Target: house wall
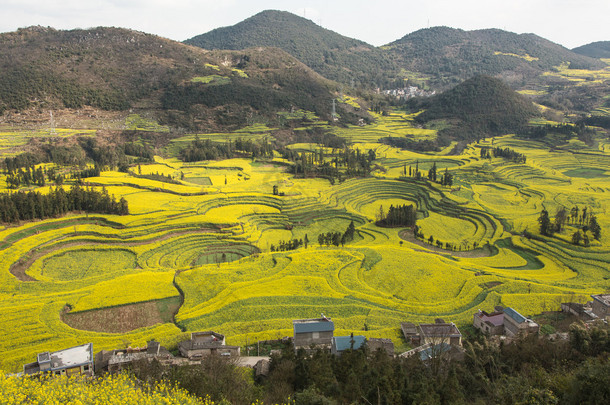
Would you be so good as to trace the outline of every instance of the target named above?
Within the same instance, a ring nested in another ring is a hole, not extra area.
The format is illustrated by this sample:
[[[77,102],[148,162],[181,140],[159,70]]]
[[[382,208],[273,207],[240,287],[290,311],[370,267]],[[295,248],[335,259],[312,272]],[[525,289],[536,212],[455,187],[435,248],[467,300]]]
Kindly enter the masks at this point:
[[[295,347],[315,345],[331,345],[333,335],[333,331],[328,331],[326,332],[316,332],[300,333],[296,333],[294,337],[294,343]]]
[[[520,331],[519,324],[518,324],[510,317],[505,315],[504,320],[504,324],[505,334],[510,337],[518,335]]]
[[[483,332],[493,336],[495,335],[499,335],[503,334],[504,330],[504,325],[494,325],[490,322],[485,321],[484,319],[475,314],[473,320],[473,326]]]
[[[599,318],[604,319],[609,316],[610,316],[610,308],[605,305],[601,302],[595,299],[594,299],[592,303],[592,312],[599,317]]]

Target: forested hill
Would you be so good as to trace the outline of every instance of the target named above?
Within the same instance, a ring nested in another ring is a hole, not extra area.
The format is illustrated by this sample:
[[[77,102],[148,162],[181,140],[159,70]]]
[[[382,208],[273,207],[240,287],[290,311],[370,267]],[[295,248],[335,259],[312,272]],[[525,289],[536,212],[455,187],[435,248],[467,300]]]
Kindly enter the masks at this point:
[[[0,114],[31,109],[44,110],[90,106],[104,110],[123,111],[133,108],[146,109],[153,113],[164,123],[178,127],[218,130],[245,125],[256,116],[275,117],[277,112],[298,109],[312,111],[324,119],[330,114],[330,101],[335,97],[338,85],[325,79],[285,52],[276,48],[252,49],[241,51],[208,51],[152,35],[120,28],[98,28],[83,30],[60,31],[50,28],[32,27],[0,35]],[[346,119],[353,115],[339,111]]]
[[[443,120],[452,125],[447,129],[441,132],[456,139],[466,139],[470,140],[489,135],[499,135],[514,132],[527,124],[530,118],[539,114],[536,108],[528,99],[512,90],[500,80],[486,75],[480,75],[472,78],[443,93],[428,99],[411,102],[411,108],[426,110],[416,118],[421,123],[427,123],[434,120]]]
[[[497,29],[491,29],[468,31],[446,27],[435,27],[416,31],[390,44],[386,48],[394,55],[396,62],[407,70],[425,73],[435,77],[438,85],[445,86],[457,83],[478,74],[498,75],[503,73],[507,77],[518,80],[522,78],[535,76],[544,71],[569,61],[571,68],[601,68],[605,66],[601,61],[577,54],[559,45],[533,34],[517,34]]]
[[[207,33],[194,37],[184,42],[206,49],[227,49],[236,50],[254,47],[278,47],[289,53],[323,76],[350,86],[353,78],[356,85],[368,88],[389,86],[388,81],[396,76],[396,67],[385,52],[380,49],[358,40],[346,37],[321,27],[309,20],[284,11],[267,10],[259,13],[233,26],[215,29]]]
[[[610,41],[598,41],[575,48],[572,51],[576,53],[594,58],[610,58]]]

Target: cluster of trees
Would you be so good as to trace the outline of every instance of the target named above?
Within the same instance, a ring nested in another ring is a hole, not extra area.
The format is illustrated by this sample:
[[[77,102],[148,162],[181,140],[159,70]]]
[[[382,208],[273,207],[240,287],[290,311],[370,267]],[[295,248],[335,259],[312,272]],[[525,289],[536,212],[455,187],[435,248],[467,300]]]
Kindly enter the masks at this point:
[[[145,144],[140,144],[133,142],[127,142],[123,144],[123,150],[126,155],[132,156],[140,158],[140,161],[154,161],[154,150],[149,146]]]
[[[474,403],[497,404],[604,404],[610,397],[610,335],[607,325],[588,328],[572,325],[569,332],[569,339],[553,341],[533,335],[518,339],[509,344],[494,344],[482,335],[464,340],[465,353],[462,361],[452,360],[444,354],[434,354],[430,360],[423,361],[417,356],[406,358],[389,356],[381,350],[373,352],[366,348],[346,351],[339,357],[321,349],[308,354],[302,349],[296,352],[290,343],[272,357],[268,375],[253,379],[239,368],[236,361],[219,356],[205,357],[201,364],[165,367],[156,361],[143,361],[134,367],[134,372],[140,380],[154,382],[169,381],[202,398],[208,397],[217,403],[248,404],[257,402],[331,405],[359,403],[378,404],[454,404]]]
[[[122,197],[118,202],[114,196],[109,196],[107,190],[97,191],[91,188],[84,188],[76,185],[67,192],[60,186],[50,190],[48,194],[42,194],[38,192],[21,192],[0,194],[0,219],[6,223],[12,223],[24,220],[42,219],[59,216],[72,211],[81,211],[106,214],[125,215],[129,213],[127,201]]]
[[[23,185],[27,186],[34,185],[41,187],[46,184],[46,173],[42,167],[35,168],[34,166],[22,168],[12,170],[8,170],[8,172],[6,180],[8,189],[17,189]]]
[[[446,146],[447,143],[445,138],[438,138],[434,140],[415,140],[405,137],[394,137],[390,136],[388,137],[380,138],[379,142],[395,147],[400,148],[406,150],[418,152],[436,152],[440,151],[441,146]]]
[[[349,242],[353,241],[354,236],[355,232],[355,226],[353,221],[351,221],[344,233],[338,232],[332,232],[322,233],[318,235],[318,242],[320,246],[324,245],[328,246],[332,245],[337,246],[341,245],[342,246]]]
[[[405,164],[403,167],[403,176],[413,177],[418,180],[420,180],[427,176],[429,181],[439,183],[444,186],[449,186],[449,187],[453,185],[453,175],[449,172],[447,167],[445,170],[439,177],[438,170],[435,161],[426,176],[424,172],[419,170],[419,163],[420,162],[416,161],[416,165],[414,169],[410,165],[408,168],[408,172]]]
[[[308,153],[307,152],[297,153],[288,149],[282,150],[282,156],[286,159],[292,160],[294,164],[291,169],[292,173],[306,177],[311,176],[328,178],[332,183],[336,179],[341,180],[345,178],[356,177],[365,177],[371,174],[372,162],[377,158],[374,149],[364,153],[357,149],[346,147],[342,149],[335,149],[329,154],[322,147],[316,151]]]
[[[587,144],[591,144],[595,131],[592,129],[587,127],[587,125],[593,125],[601,122],[589,119],[578,120],[576,124],[563,123],[557,124],[549,124],[537,126],[530,126],[519,132],[521,136],[532,139],[543,139],[549,134],[558,134],[563,135],[564,140],[575,136]]]
[[[417,213],[413,205],[404,204],[395,207],[391,204],[387,212],[384,211],[383,206],[380,206],[379,213],[377,217],[376,225],[387,227],[411,227],[416,225]]]
[[[490,159],[494,156],[497,157],[502,157],[516,163],[526,164],[526,156],[507,147],[505,148],[498,147],[494,148],[488,148],[484,147],[486,148],[481,148],[480,153],[481,158],[485,158]]]
[[[586,247],[591,243],[588,234],[590,232],[595,240],[600,240],[602,230],[595,215],[585,207],[581,210],[577,206],[573,206],[569,212],[563,207],[559,208],[556,213],[554,223],[550,218],[548,211],[543,209],[538,219],[540,226],[540,233],[545,236],[553,236],[554,233],[562,231],[566,223],[579,227],[572,235],[572,243],[579,245],[581,241]]]
[[[229,141],[222,143],[213,142],[209,139],[201,141],[197,135],[190,145],[180,151],[179,155],[181,160],[188,162],[192,162],[206,160],[224,159],[231,158],[239,154],[246,154],[252,157],[269,157],[273,156],[273,147],[264,139],[260,144],[249,139],[245,140],[238,138],[235,142]]]
[[[270,247],[271,252],[282,252],[286,251],[295,250],[304,245],[306,249],[309,242],[307,233],[304,238],[298,239],[293,239],[286,241],[280,240],[277,246],[273,245],[273,243]]]

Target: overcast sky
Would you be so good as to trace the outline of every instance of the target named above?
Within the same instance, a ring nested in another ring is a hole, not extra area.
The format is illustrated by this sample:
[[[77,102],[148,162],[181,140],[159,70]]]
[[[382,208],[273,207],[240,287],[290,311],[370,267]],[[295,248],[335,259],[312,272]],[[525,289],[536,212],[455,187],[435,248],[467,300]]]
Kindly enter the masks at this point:
[[[610,40],[610,0],[359,0],[111,0],[0,0],[0,32],[6,32],[33,25],[50,26],[59,29],[88,28],[99,26],[110,26],[134,29],[181,41],[206,32],[218,27],[233,25],[263,10],[270,9],[284,10],[307,18],[322,26],[346,36],[356,38],[377,46],[391,42],[421,28],[443,25],[468,30],[484,28],[498,28],[518,33],[533,33],[570,48],[596,41]]]

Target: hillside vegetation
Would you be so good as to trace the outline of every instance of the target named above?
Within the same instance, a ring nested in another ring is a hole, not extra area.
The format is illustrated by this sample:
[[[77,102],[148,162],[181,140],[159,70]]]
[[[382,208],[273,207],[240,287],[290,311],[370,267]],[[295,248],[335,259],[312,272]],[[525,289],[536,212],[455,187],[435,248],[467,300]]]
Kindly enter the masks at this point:
[[[468,80],[441,94],[427,99],[416,99],[410,103],[409,107],[424,111],[416,117],[416,121],[422,124],[437,120],[445,120],[449,122],[449,127],[442,130],[441,133],[460,140],[469,139],[474,139],[491,135],[498,135],[522,130],[528,123],[530,119],[539,114],[538,110],[534,106],[527,98],[515,92],[500,80],[489,76],[481,75]]]
[[[432,75],[440,86],[447,86],[480,74],[497,75],[502,74],[512,80],[521,80],[532,77],[563,63],[569,63],[572,68],[590,69],[604,67],[601,62],[573,52],[534,34],[517,34],[497,29],[467,31],[445,27],[434,27],[413,32],[390,44],[386,48],[394,56],[396,63],[408,70]]]
[[[294,108],[315,112],[319,116],[328,117],[336,85],[318,75],[291,56],[278,49],[253,49],[241,52],[222,51],[210,52],[148,34],[118,28],[96,28],[88,30],[57,31],[49,28],[34,27],[0,35],[0,52],[5,56],[0,65],[4,73],[0,78],[0,113],[33,109],[77,109],[89,106],[104,110],[125,111],[132,108],[137,108],[174,127],[191,128],[236,128],[260,120],[275,120],[277,111],[289,111]],[[346,121],[355,116],[346,111],[343,115]],[[344,112],[341,104],[338,112]]]
[[[287,52],[320,74],[330,79],[348,84],[354,79],[356,84],[371,88],[373,83],[383,88],[388,78],[395,72],[396,67],[382,50],[355,39],[349,38],[323,28],[309,20],[284,11],[267,10],[257,14],[233,26],[215,29],[207,33],[196,36],[184,42],[206,49],[226,49],[237,50],[254,47],[277,47]]]
[[[610,41],[599,41],[588,44],[572,49],[572,51],[576,53],[594,58],[610,58]]]

